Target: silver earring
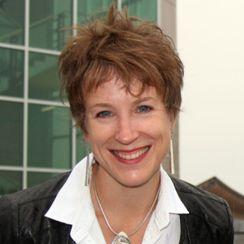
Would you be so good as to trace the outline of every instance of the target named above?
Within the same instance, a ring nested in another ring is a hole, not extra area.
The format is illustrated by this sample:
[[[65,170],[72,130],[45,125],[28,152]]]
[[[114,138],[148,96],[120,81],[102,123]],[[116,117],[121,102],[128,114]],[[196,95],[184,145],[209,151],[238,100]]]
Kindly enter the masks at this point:
[[[175,174],[175,170],[174,159],[173,144],[173,132],[171,132],[170,145],[170,168],[171,174]]]
[[[89,186],[91,175],[91,167],[90,152],[88,146],[86,146],[86,169],[85,182],[85,186]]]

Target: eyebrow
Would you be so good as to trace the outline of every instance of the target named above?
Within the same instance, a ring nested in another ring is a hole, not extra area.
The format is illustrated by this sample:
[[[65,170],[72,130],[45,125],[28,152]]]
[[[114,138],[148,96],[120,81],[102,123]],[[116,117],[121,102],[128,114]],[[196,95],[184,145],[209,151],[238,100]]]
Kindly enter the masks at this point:
[[[108,103],[97,103],[93,105],[89,108],[102,107],[112,107],[112,105]]]
[[[149,97],[151,96],[147,97],[138,98],[134,101],[132,103],[133,105],[148,101],[152,100],[156,100],[155,99],[154,97]],[[91,106],[90,109],[93,109],[99,107],[105,107],[109,108],[114,106],[113,105],[109,103],[105,103],[101,102],[102,103],[97,103]]]
[[[148,101],[152,100],[156,100],[154,99],[156,98],[150,96],[139,98],[132,103],[137,104],[139,103]]]

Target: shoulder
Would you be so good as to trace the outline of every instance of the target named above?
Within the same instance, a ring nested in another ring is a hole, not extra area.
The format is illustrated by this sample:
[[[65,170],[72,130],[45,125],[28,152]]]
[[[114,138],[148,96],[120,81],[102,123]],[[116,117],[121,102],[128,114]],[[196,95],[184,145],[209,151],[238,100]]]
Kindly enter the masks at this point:
[[[224,199],[219,197],[214,194],[201,189],[186,182],[172,177],[173,182],[177,192],[182,201],[185,205],[190,213],[199,217],[203,218],[207,217],[209,221],[211,221],[217,225],[223,225],[227,221],[228,223],[229,207],[227,203]]]
[[[56,196],[58,192],[65,182],[69,174],[69,172],[67,173],[61,174],[55,177],[54,177],[47,181],[36,186],[28,188],[24,190],[20,191],[10,194],[4,196],[0,198],[0,207],[3,207],[8,201],[11,205],[16,206],[20,206],[31,203],[38,202],[43,200],[52,198]]]
[[[220,238],[227,238],[231,239],[233,235],[233,227],[232,218],[229,206],[227,202],[223,199],[219,197],[214,194],[201,189],[177,178],[171,177],[177,192],[180,198],[188,210],[190,215],[186,216],[188,220],[188,224],[194,228],[198,228],[199,233],[200,235],[200,229],[204,229],[210,232],[213,236],[224,235]],[[224,243],[231,243],[229,242],[221,242]]]
[[[58,192],[65,182],[69,174],[70,173],[65,173],[51,179],[39,185],[17,192],[12,194],[6,195],[0,198],[0,243],[15,243],[13,238],[17,238],[17,236],[21,234],[20,232],[27,226],[37,226],[36,223],[38,221],[42,221],[43,216],[51,205],[56,196]]]

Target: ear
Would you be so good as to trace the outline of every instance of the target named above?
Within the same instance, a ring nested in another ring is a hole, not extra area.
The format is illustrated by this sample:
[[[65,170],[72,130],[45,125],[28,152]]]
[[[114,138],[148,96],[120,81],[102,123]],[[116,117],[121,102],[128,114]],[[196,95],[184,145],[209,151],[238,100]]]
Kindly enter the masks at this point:
[[[178,118],[179,117],[174,117],[174,119],[172,121],[172,128],[173,130],[176,124],[177,124]]]
[[[177,119],[178,116],[171,112],[168,112],[169,119],[171,124],[171,129],[174,129]]]
[[[89,143],[89,134],[87,128],[87,123],[84,115],[83,119],[83,123],[80,125],[80,129],[83,135],[83,140],[87,143]]]
[[[89,134],[86,127],[85,123],[81,124],[77,127],[77,129],[78,131],[79,129],[82,135],[82,139],[85,143],[89,143]]]
[[[82,130],[83,134],[83,140],[87,143],[89,143],[90,140],[88,132],[86,130]]]
[[[173,115],[171,112],[170,116],[171,126],[171,131],[173,131],[177,123],[178,119],[178,113],[177,115]]]

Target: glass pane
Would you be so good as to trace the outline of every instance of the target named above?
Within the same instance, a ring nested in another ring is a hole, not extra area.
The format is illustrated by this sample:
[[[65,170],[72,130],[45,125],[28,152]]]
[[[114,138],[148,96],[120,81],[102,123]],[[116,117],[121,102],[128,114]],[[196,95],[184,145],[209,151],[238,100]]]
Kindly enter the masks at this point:
[[[24,4],[25,0],[3,0],[5,1],[0,1],[0,42],[4,42],[16,44],[23,44],[24,42],[24,11],[25,7]]]
[[[0,95],[23,97],[23,92],[24,60],[24,53],[21,51],[3,48],[0,48],[0,54],[1,52],[0,59]]]
[[[34,172],[28,172],[27,177],[27,183],[28,187],[30,187],[41,183],[48,180],[49,179],[59,174],[57,173],[50,173]]]
[[[71,34],[72,18],[72,0],[31,0],[30,3],[30,46],[35,47],[55,50],[59,50],[63,48],[67,36]]]
[[[29,105],[28,132],[28,166],[37,167],[64,168],[71,168],[71,121],[70,116],[69,109],[60,107],[39,105]]]
[[[86,156],[86,148],[85,143],[83,139],[83,134],[79,128],[77,128],[77,134],[76,139],[77,143],[76,144],[76,155],[77,163],[83,158]]]
[[[139,17],[145,20],[154,21],[156,22],[157,20],[157,0],[149,0],[151,1],[145,0],[122,0],[122,7],[128,6],[129,13],[130,15]]]
[[[22,172],[8,171],[0,171],[0,196],[5,194],[9,194],[10,193],[15,192],[22,189]]]
[[[57,66],[58,58],[58,57],[53,55],[49,55],[36,53],[30,53],[29,58],[29,97],[32,98],[36,99],[53,100],[60,100],[59,91],[58,64]]]
[[[1,101],[0,104],[0,114],[1,112],[0,125],[0,165],[13,165],[17,166],[22,165],[22,159],[23,137],[23,105],[20,103],[11,102],[7,102]]]
[[[84,23],[90,20],[91,19],[100,18],[105,16],[107,12],[108,7],[115,1],[111,0],[94,0],[92,1],[88,0],[78,0],[78,22],[80,23]]]

